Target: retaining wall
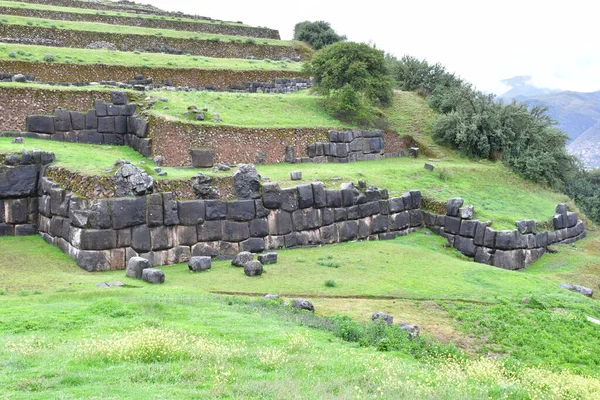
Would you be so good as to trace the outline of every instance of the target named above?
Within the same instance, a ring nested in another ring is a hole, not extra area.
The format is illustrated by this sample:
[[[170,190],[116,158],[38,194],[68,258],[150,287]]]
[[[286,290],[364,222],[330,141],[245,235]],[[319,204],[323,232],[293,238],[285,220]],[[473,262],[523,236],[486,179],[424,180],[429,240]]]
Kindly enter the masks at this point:
[[[264,59],[302,59],[303,54],[290,45],[271,45],[190,39],[151,35],[111,33],[41,27],[24,25],[0,24],[0,37],[4,42],[13,43],[31,44],[56,47],[85,48],[92,43],[102,41],[114,44],[119,51],[141,51],[161,53],[183,54],[188,53],[193,55],[220,58],[241,58],[254,57]]]
[[[279,31],[265,28],[215,23],[170,20],[120,16],[98,14],[94,13],[74,13],[59,11],[42,10],[13,7],[0,7],[0,14],[57,20],[80,21],[111,24],[118,25],[127,25],[139,27],[208,33],[227,35],[252,37],[259,38],[280,39]]]

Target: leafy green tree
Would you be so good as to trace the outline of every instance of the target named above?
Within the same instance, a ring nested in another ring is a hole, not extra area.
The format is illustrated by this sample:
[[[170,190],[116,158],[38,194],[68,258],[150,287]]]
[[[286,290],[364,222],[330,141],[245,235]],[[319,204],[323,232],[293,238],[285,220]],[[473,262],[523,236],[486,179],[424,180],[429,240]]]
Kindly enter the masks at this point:
[[[339,35],[333,30],[328,22],[322,21],[317,21],[313,22],[309,21],[304,21],[295,25],[294,34],[294,40],[302,41],[310,45],[313,49],[318,50],[324,47],[340,41],[345,41],[347,36]]]
[[[313,76],[315,91],[328,95],[330,91],[342,89],[346,84],[356,91],[362,93],[374,104],[386,105],[391,103],[393,96],[393,81],[389,75],[386,65],[383,52],[364,43],[346,42],[338,42],[316,52],[312,60],[305,64],[305,72]]]
[[[463,82],[453,74],[449,73],[442,65],[438,63],[431,65],[425,60],[420,60],[412,56],[406,55],[399,59],[393,56],[388,54],[385,59],[389,70],[399,89],[407,91],[413,91],[418,90],[427,95],[432,94],[435,89],[440,86],[445,87],[459,87]]]

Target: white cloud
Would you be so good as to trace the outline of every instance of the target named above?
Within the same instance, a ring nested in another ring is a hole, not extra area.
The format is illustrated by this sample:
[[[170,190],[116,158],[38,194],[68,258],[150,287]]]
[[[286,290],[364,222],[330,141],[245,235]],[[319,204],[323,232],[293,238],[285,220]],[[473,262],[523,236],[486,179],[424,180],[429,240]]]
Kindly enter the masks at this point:
[[[164,9],[181,11],[225,20],[242,21],[251,25],[265,26],[280,30],[283,39],[291,39],[295,23],[305,20],[324,20],[330,22],[335,30],[348,36],[349,40],[377,43],[378,47],[396,55],[410,54],[434,62],[439,62],[465,79],[474,83],[479,89],[500,94],[506,87],[499,81],[516,75],[531,75],[536,85],[567,90],[588,91],[600,90],[600,51],[597,45],[597,6],[590,0],[550,1],[530,0],[476,1],[459,0],[399,1],[327,1],[305,0],[301,2],[258,0],[200,2],[188,0],[143,0]]]

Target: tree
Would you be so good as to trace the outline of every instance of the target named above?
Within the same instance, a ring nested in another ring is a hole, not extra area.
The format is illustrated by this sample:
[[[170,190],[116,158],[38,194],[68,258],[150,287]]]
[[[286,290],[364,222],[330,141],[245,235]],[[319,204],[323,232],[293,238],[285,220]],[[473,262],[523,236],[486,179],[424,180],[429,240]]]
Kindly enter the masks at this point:
[[[313,49],[318,50],[324,47],[337,42],[346,40],[346,36],[339,35],[333,30],[328,22],[322,21],[317,21],[313,22],[309,21],[304,21],[295,25],[294,34],[294,40],[302,41],[310,45]]]
[[[328,95],[330,91],[341,89],[348,84],[352,89],[365,95],[367,99],[377,105],[386,105],[391,103],[393,95],[393,81],[389,75],[386,65],[383,52],[364,43],[346,42],[337,42],[316,52],[312,60],[305,65],[305,72],[313,76],[315,90],[323,94]]]

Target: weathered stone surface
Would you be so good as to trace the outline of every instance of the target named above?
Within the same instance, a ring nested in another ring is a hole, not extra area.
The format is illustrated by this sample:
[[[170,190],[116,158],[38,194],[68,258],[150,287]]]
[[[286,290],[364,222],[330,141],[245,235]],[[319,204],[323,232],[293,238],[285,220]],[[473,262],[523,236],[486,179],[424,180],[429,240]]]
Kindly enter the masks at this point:
[[[212,262],[211,257],[207,256],[194,256],[196,257],[192,257],[188,263],[189,270],[196,272],[200,272],[209,270],[212,266]]]
[[[458,217],[459,215],[460,209],[465,201],[461,198],[452,198],[446,202],[446,215],[453,217]]]
[[[179,223],[183,225],[197,225],[203,223],[205,219],[205,201],[201,200],[192,200],[188,201],[178,201],[178,207]]]
[[[520,221],[515,221],[515,224],[519,233],[523,234],[534,233],[536,230],[536,225],[535,221],[531,220],[518,220]]]
[[[520,249],[515,250],[497,250],[494,254],[493,261],[493,265],[504,269],[515,270],[524,268],[525,255],[524,250]]]
[[[205,208],[206,220],[210,220],[225,219],[227,216],[227,203],[223,201],[219,200],[205,200]]]
[[[474,208],[471,204],[463,207],[462,206],[459,210],[459,214],[460,218],[469,220],[474,218],[475,212],[474,213]]]
[[[292,218],[294,230],[299,231],[314,229],[319,227],[322,225],[321,214],[319,210],[314,209],[310,208],[311,209],[305,209],[294,211],[292,214]]]
[[[164,226],[158,227],[150,228],[151,244],[153,251],[162,250],[167,250],[173,246],[172,241],[172,228]]]
[[[445,221],[444,232],[456,235],[457,234],[459,234],[461,221],[460,218],[450,217],[452,216],[446,216]]]
[[[255,199],[260,198],[260,191],[261,187],[260,182],[260,177],[254,165],[250,164],[240,165],[238,170],[235,171],[233,175],[234,179],[234,188],[237,199]]]
[[[250,237],[249,230],[249,222],[237,222],[225,220],[223,223],[223,240],[231,242],[239,242],[245,240]]]
[[[270,252],[266,253],[260,254],[258,256],[258,261],[262,263],[263,265],[276,264],[278,260],[278,254],[275,252]]]
[[[263,238],[259,238],[251,237],[246,240],[240,242],[240,250],[253,253],[257,253],[265,250],[265,242]]]
[[[484,222],[476,221],[477,223],[475,231],[474,242],[477,246],[482,246],[484,245],[484,241],[486,229],[487,225]]]
[[[255,210],[255,200],[237,200],[227,202],[227,215],[228,219],[232,219],[236,221],[249,221],[255,218],[256,213]]]
[[[585,286],[576,285],[561,283],[559,286],[568,290],[574,291],[582,294],[588,297],[592,297],[593,295],[593,291],[591,288],[583,287]]]
[[[204,256],[215,257],[219,255],[220,247],[220,242],[216,241],[208,242],[199,243],[193,246],[192,247],[192,256]]]
[[[254,256],[251,252],[247,251],[243,251],[243,252],[238,253],[234,258],[231,263],[233,266],[240,267],[244,267],[245,264],[249,262],[254,260]]]
[[[342,196],[341,191],[337,190],[325,190],[326,194],[326,206],[332,208],[338,208],[342,206]]]
[[[111,100],[114,105],[123,105],[127,104],[127,96],[125,92],[119,91],[112,91],[111,94]]]
[[[492,259],[493,255],[492,250],[489,249],[485,247],[477,247],[474,258],[475,262],[479,263],[488,264],[488,265],[492,264]]]
[[[558,214],[566,214],[568,211],[567,207],[565,203],[561,203],[557,205],[555,213]]]
[[[152,250],[152,244],[151,239],[150,232],[149,228],[145,225],[140,225],[132,228],[132,248],[139,253],[148,252]]]
[[[214,150],[210,149],[191,149],[192,166],[195,168],[212,168],[214,164]]]
[[[197,227],[197,237],[198,241],[202,242],[211,241],[217,241],[222,239],[223,235],[223,221],[219,220],[215,220],[213,221],[206,221],[202,224]]]
[[[124,163],[116,172],[114,176],[115,184],[115,193],[117,197],[122,197],[131,195],[138,196],[142,196],[153,192],[153,179],[144,171],[128,163]]]
[[[244,271],[245,275],[250,277],[253,276],[257,276],[262,275],[263,271],[263,265],[258,261],[250,261],[245,264],[243,268],[244,268]]]
[[[302,172],[300,171],[293,171],[291,172],[290,173],[290,179],[293,181],[302,180]]]
[[[142,279],[147,282],[153,284],[163,284],[165,281],[165,275],[163,271],[157,269],[151,268],[147,268],[142,271]]]
[[[292,219],[291,214],[285,211],[277,210],[271,212],[268,218],[269,234],[274,235],[285,235],[290,233],[293,229]]]
[[[173,199],[173,193],[163,193],[163,210],[164,224],[168,226],[175,225],[179,225],[178,206],[178,202]]]
[[[280,296],[276,294],[268,294],[264,296],[264,299],[269,300],[276,300],[280,298]]]
[[[571,228],[576,226],[578,220],[577,219],[577,214],[572,212],[567,212],[566,215],[566,228]]]
[[[343,221],[345,222],[340,222],[336,224],[338,227],[338,236],[340,242],[349,241],[357,239],[358,233],[358,221]]]
[[[21,166],[8,167],[0,169],[0,198],[23,197],[30,197],[35,194],[37,187],[37,182],[39,170],[38,166],[34,165],[19,165]]]
[[[286,188],[281,191],[281,204],[280,208],[285,211],[292,212],[299,208],[298,196],[298,192],[296,188]]]
[[[167,264],[176,264],[188,262],[191,258],[191,250],[189,246],[175,246],[167,251]]]
[[[423,222],[422,221],[422,214],[420,210],[421,209],[414,209],[409,211],[410,227],[414,228],[422,226]]]
[[[324,226],[319,229],[321,238],[323,244],[330,244],[338,242],[338,238],[339,238],[337,226],[335,224],[331,224],[331,225]]]
[[[53,134],[56,132],[54,122],[54,117],[45,115],[29,115],[26,119],[26,128],[28,132],[33,132],[49,134]]]
[[[409,339],[413,339],[419,336],[420,332],[420,330],[419,326],[413,324],[405,323],[401,323],[397,326],[399,326],[399,328],[408,332]]]
[[[292,301],[292,307],[295,308],[303,310],[307,310],[313,312],[314,312],[314,305],[310,301],[306,299],[299,298]]]
[[[137,279],[142,279],[142,271],[145,269],[150,268],[150,264],[148,260],[140,257],[131,257],[127,263],[126,276]]]
[[[397,231],[406,229],[410,226],[410,222],[409,213],[406,211],[395,214],[390,215],[390,229],[393,231]]]
[[[301,208],[308,208],[314,206],[314,201],[313,188],[311,184],[307,184],[303,185],[297,185],[298,201],[298,206]]]
[[[108,203],[110,210],[111,222],[112,220],[111,226],[115,229],[121,229],[138,225],[145,224],[146,222],[146,198],[142,197],[136,198],[120,198],[110,199]]]
[[[496,232],[496,238],[495,247],[498,249],[507,250],[511,250],[517,248],[517,234],[516,230],[504,230]]]
[[[105,271],[111,269],[110,258],[110,251],[98,251],[82,250],[78,250],[74,255],[77,265],[88,272]]]
[[[476,252],[476,247],[473,241],[473,239],[462,236],[457,235],[454,240],[454,244],[455,248],[465,255],[470,257],[474,257]]]
[[[470,238],[474,238],[476,233],[477,228],[479,224],[479,221],[469,220],[462,220],[461,223],[459,233],[461,236],[465,236]]]
[[[496,237],[497,233],[494,229],[487,227],[485,228],[484,241],[483,246],[490,248],[496,248]]]
[[[381,311],[372,314],[371,319],[373,321],[382,321],[389,325],[393,324],[393,316],[390,315]]]
[[[117,231],[111,229],[107,230],[94,230],[86,229],[81,231],[79,246],[80,249],[85,250],[109,250],[115,248],[117,244]],[[57,220],[55,217],[53,220]]]
[[[314,207],[317,208],[322,208],[327,206],[327,196],[323,183],[319,182],[315,182],[311,184],[313,192]]]

